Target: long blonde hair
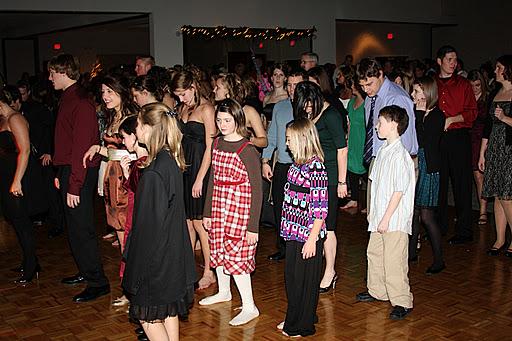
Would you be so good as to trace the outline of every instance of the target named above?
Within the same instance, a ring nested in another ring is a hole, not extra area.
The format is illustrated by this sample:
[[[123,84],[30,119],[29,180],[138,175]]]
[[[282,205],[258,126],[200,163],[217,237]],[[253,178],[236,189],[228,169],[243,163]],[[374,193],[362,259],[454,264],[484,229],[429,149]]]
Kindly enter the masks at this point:
[[[289,123],[286,130],[289,137],[289,144],[294,146],[290,149],[293,155],[294,161],[298,164],[305,164],[312,158],[315,156],[324,162],[324,154],[319,139],[317,130],[313,122],[307,118],[300,118]]]
[[[162,103],[151,103],[143,106],[140,111],[138,116],[139,124],[145,124],[151,127],[151,132],[146,145],[148,152],[148,157],[142,165],[143,168],[148,166],[156,157],[156,156],[162,149],[166,150],[173,156],[181,170],[184,170],[186,166],[181,144],[182,138],[182,134],[178,126],[176,115],[169,107]]]

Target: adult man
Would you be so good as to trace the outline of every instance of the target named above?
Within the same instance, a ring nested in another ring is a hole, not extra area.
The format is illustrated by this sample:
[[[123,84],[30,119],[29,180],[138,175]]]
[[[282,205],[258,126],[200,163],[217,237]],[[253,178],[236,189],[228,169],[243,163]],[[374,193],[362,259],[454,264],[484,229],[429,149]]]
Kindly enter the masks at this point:
[[[263,150],[262,159],[262,174],[265,179],[272,182],[272,187],[273,207],[276,226],[276,244],[279,250],[268,257],[271,260],[280,260],[285,258],[285,242],[280,236],[280,226],[282,206],[284,198],[284,186],[287,181],[287,176],[288,170],[292,162],[292,158],[286,146],[286,127],[289,122],[293,120],[293,110],[291,101],[293,98],[296,85],[306,79],[305,73],[301,71],[295,71],[290,74],[287,79],[287,90],[290,97],[275,104],[272,115],[272,120],[268,132],[268,146]],[[277,148],[277,160],[273,170],[269,163],[273,153]]]
[[[378,121],[378,114],[382,108],[391,105],[396,105],[406,109],[409,118],[407,130],[401,136],[401,140],[404,146],[411,156],[416,156],[418,149],[415,126],[415,116],[413,107],[413,103],[406,91],[398,85],[390,81],[384,74],[383,69],[378,61],[374,59],[364,58],[360,63],[357,70],[357,75],[361,86],[368,96],[366,97],[365,102],[366,132],[366,137],[363,154],[363,161],[368,165],[371,171],[372,163],[378,151],[385,141],[379,139],[375,128]],[[369,205],[371,180],[369,181],[367,191],[367,203]],[[369,206],[367,210],[369,214]]]
[[[141,56],[137,56],[136,59],[135,67],[135,71],[138,77],[139,76],[146,75],[151,68],[155,65],[155,58],[149,55],[143,55]]]
[[[26,102],[30,100],[31,94],[30,86],[27,81],[21,80],[17,82],[17,86],[19,91],[21,95],[21,102]]]
[[[439,204],[439,219],[443,234],[447,233],[448,225],[447,205],[448,183],[449,178],[452,183],[457,219],[455,230],[455,236],[448,240],[450,244],[461,244],[472,240],[472,224],[471,220],[472,202],[471,196],[472,190],[471,148],[470,129],[477,115],[477,105],[470,83],[464,78],[456,74],[457,60],[456,50],[451,46],[442,46],[438,51],[436,60],[440,68],[440,72],[436,79],[438,87],[438,106],[444,112],[446,120],[445,127],[445,133],[441,140],[441,158]]]
[[[94,221],[93,196],[98,176],[98,169],[99,159],[94,159],[84,168],[82,162],[83,156],[91,145],[99,144],[98,124],[94,104],[85,91],[76,83],[80,75],[78,63],[72,55],[63,54],[52,58],[48,65],[49,78],[56,90],[63,90],[60,101],[55,130],[55,149],[53,161],[59,168],[56,184],[60,189],[64,204],[64,209],[68,230],[71,249],[80,274],[61,280],[65,284],[75,284],[87,281],[87,288],[72,299],[76,302],[81,302],[93,300],[110,292],[109,282],[104,273],[99,253]]]
[[[301,59],[300,64],[301,68],[307,71],[312,68],[317,66],[318,64],[319,58],[317,54],[312,52],[305,52],[301,54]]]

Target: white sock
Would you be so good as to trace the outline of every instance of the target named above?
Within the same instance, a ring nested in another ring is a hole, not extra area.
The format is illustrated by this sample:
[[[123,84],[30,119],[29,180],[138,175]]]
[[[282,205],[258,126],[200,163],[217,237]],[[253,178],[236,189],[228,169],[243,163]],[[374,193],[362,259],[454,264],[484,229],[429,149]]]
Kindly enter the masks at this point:
[[[217,267],[216,270],[219,291],[217,294],[204,298],[199,301],[199,305],[209,305],[222,302],[231,301],[232,297],[230,289],[230,280],[231,276],[224,273],[224,267]]]
[[[242,311],[228,323],[233,326],[238,326],[247,323],[255,318],[259,316],[259,312],[257,308],[254,303],[252,289],[250,274],[245,274],[241,275],[235,275],[233,276],[241,297],[242,303]]]

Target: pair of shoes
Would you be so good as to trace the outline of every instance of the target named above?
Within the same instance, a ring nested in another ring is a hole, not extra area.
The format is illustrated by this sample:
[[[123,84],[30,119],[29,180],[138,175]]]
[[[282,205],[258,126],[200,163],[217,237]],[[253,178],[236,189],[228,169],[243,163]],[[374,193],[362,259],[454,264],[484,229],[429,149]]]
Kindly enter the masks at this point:
[[[76,275],[69,277],[63,278],[61,281],[61,283],[71,285],[82,283],[85,283],[86,281],[84,277],[79,274],[76,274]]]
[[[487,213],[483,213],[482,215],[481,213],[477,222],[478,225],[486,225],[488,221],[487,218]]]
[[[492,247],[486,251],[486,254],[490,256],[496,256],[500,255],[501,251],[505,249],[505,243],[500,247],[499,248],[492,246],[494,247]]]
[[[401,320],[403,319],[412,312],[413,308],[407,308],[400,306],[394,306],[389,316],[390,319],[395,320]]]
[[[451,245],[458,245],[473,241],[473,238],[471,237],[458,236],[454,236],[448,240],[448,243]]]
[[[446,267],[444,262],[440,265],[432,265],[426,270],[426,274],[428,275],[432,275],[437,274],[443,271]]]
[[[277,252],[273,254],[268,256],[269,261],[270,260],[277,261],[285,259],[285,253],[281,252]]]
[[[505,256],[511,258],[512,258],[512,249],[507,249],[505,252]]]
[[[73,297],[73,301],[76,302],[86,302],[94,300],[99,297],[106,295],[110,293],[110,287],[108,284],[103,286],[97,287],[88,287],[83,291],[79,294]]]
[[[356,295],[356,297],[357,301],[362,302],[372,302],[378,300],[372,296],[367,292],[363,292]]]
[[[335,273],[333,278],[332,278],[331,282],[328,287],[320,287],[319,289],[319,293],[326,293],[330,291],[332,287],[333,291],[335,288],[336,283],[338,279],[338,275]]]
[[[59,236],[63,234],[63,228],[59,227],[55,227],[51,229],[49,229],[47,234],[49,239],[51,239]]]
[[[135,333],[138,335],[142,335],[145,334],[143,327],[139,327],[135,329]]]
[[[27,273],[23,271],[20,277],[17,280],[13,281],[17,284],[25,285],[31,283],[34,277],[36,277],[37,280],[39,277],[39,273],[41,270],[41,268],[39,264],[37,264],[34,270],[31,274],[27,274]]]

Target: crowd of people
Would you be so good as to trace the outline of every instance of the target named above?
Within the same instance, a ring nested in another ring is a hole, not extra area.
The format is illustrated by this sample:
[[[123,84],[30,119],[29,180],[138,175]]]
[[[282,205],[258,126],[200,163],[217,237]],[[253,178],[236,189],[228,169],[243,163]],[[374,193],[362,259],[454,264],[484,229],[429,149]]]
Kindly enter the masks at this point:
[[[67,54],[57,55],[48,63],[48,81],[23,79],[16,85],[5,85],[0,92],[0,196],[3,214],[13,227],[24,254],[17,283],[27,286],[40,272],[33,224],[44,217],[51,237],[57,237],[66,229],[78,273],[62,279],[63,284],[87,283],[86,289],[72,298],[76,302],[88,302],[111,292],[100,258],[93,205],[96,193],[103,197],[108,228],[120,251],[120,276],[123,295],[111,303],[116,306],[129,306],[129,315],[142,325],[136,330],[140,340],[178,340],[180,318],[187,318],[196,291],[218,284],[218,292],[197,302],[204,306],[232,300],[230,282],[232,277],[241,296],[242,309],[228,324],[240,326],[260,316],[252,291],[251,274],[255,269],[260,225],[274,225],[276,252],[268,256],[271,261],[285,260],[285,279],[288,308],[278,328],[286,336],[314,335],[319,294],[334,290],[339,277],[335,269],[337,249],[337,216],[341,210],[355,209],[368,216],[367,290],[356,295],[358,301],[390,301],[390,319],[403,319],[413,310],[413,298],[408,279],[408,263],[416,261],[422,225],[432,248],[433,260],[426,273],[433,276],[446,268],[441,242],[449,227],[448,186],[451,182],[455,206],[455,235],[448,240],[449,244],[461,244],[473,241],[472,182],[476,184],[480,208],[477,224],[488,224],[487,201],[493,199],[497,239],[486,254],[512,256],[512,245],[506,244],[506,228],[512,224],[512,55],[498,57],[494,71],[486,65],[466,73],[454,47],[442,46],[433,61],[411,61],[401,65],[365,57],[355,66],[350,55],[339,68],[332,64],[320,65],[316,53],[302,53],[299,69],[279,62],[253,72],[228,72],[220,65],[206,71],[192,65],[163,68],[150,56],[137,57],[134,70],[120,66],[98,75],[80,74],[77,58]],[[196,275],[194,250],[202,251],[204,272]]]

